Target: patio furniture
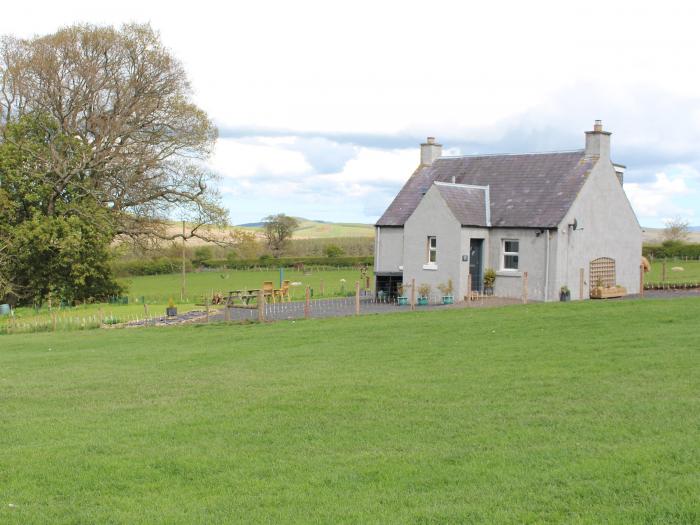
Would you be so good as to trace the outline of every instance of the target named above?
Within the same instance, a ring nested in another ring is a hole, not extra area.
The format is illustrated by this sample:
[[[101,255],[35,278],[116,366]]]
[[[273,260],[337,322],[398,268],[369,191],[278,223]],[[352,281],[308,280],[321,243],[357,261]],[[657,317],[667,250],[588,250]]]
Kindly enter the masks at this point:
[[[279,298],[281,303],[286,298],[287,302],[291,301],[289,288],[290,286],[290,280],[284,280],[282,283],[282,288],[274,290],[275,295]]]

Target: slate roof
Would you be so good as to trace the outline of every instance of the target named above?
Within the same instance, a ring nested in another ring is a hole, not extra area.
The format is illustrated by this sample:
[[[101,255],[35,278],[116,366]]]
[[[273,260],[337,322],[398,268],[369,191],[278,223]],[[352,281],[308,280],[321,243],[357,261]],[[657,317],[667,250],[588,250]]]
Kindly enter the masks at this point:
[[[436,183],[436,187],[456,218],[464,226],[475,226],[486,227],[490,225],[489,215],[487,211],[489,189],[486,187],[468,186],[442,183]]]
[[[435,160],[431,166],[421,166],[413,174],[378,221],[376,226],[402,226],[415,209],[422,198],[435,181],[454,183],[479,186],[489,186],[491,227],[514,227],[553,228],[559,224],[575,199],[598,157],[585,157],[583,150],[567,152],[451,157],[442,157]],[[465,210],[473,204],[467,203]]]

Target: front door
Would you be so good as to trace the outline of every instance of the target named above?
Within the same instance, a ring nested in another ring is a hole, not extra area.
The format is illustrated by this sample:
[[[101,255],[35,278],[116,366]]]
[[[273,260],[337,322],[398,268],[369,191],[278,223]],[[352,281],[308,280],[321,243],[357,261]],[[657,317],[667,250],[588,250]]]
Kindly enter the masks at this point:
[[[470,239],[469,269],[471,277],[471,290],[480,293],[483,291],[483,266],[482,262],[483,254],[483,247],[484,239]]]

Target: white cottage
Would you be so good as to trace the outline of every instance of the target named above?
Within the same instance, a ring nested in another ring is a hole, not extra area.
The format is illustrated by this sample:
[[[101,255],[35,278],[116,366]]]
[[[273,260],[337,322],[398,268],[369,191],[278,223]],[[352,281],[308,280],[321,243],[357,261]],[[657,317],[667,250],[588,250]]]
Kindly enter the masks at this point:
[[[558,300],[561,287],[570,288],[572,299],[588,298],[591,289],[598,284],[625,286],[628,293],[639,293],[639,272],[642,244],[642,231],[623,189],[624,166],[612,162],[610,156],[610,132],[603,131],[601,121],[595,121],[594,130],[585,133],[585,148],[580,150],[544,153],[442,157],[442,146],[431,137],[421,146],[421,163],[376,224],[375,269],[377,291],[395,295],[399,283],[429,284],[434,291],[439,284],[452,280],[456,299],[464,298],[468,290],[482,291],[484,270],[491,267],[496,273],[494,295],[504,297],[520,297],[526,280],[529,299],[544,301]]]

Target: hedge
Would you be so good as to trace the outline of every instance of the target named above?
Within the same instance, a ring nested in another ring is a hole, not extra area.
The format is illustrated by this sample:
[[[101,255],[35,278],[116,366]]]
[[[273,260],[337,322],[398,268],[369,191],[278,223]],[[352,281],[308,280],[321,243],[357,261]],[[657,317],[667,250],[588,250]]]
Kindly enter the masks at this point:
[[[220,259],[212,259],[203,261],[202,266],[208,268],[245,269],[260,267],[269,267],[273,268],[282,267],[288,268],[303,264],[305,266],[322,266],[345,267],[353,267],[367,265],[370,269],[374,265],[374,257],[369,256],[359,257],[294,257],[266,258],[242,260]]]
[[[700,259],[700,244],[673,244],[669,245],[643,245],[643,254],[645,257],[658,259],[671,258],[685,258]]]
[[[205,268],[246,269],[264,267],[274,268],[283,267],[290,268],[301,264],[308,266],[352,267],[366,265],[371,268],[374,262],[374,257],[298,257],[296,258],[266,258],[245,260],[213,259],[202,261],[201,266]],[[179,258],[169,258],[163,257],[155,259],[124,261],[116,261],[112,263],[112,268],[116,276],[121,277],[149,275],[169,274],[181,271],[183,261]],[[190,273],[193,269],[191,261],[186,259],[186,270]]]
[[[182,267],[182,259],[178,258],[171,258],[161,257],[163,258],[152,259],[125,261],[116,261],[112,263],[112,268],[116,276],[121,277],[131,276],[154,275],[174,273],[180,271]],[[186,270],[191,272],[192,266],[189,260],[186,260]]]

